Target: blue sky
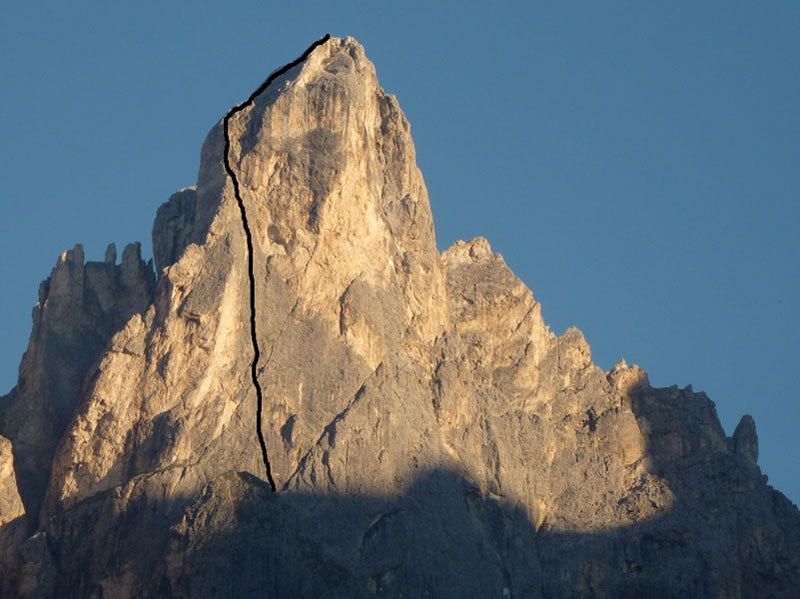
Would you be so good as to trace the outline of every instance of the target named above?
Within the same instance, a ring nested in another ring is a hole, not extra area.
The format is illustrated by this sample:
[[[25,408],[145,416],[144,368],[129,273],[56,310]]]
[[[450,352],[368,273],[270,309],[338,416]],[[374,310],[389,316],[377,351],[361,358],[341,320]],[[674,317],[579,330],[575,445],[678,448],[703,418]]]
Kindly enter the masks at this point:
[[[100,2],[4,4],[0,11],[0,253],[3,346],[0,350],[0,393],[11,389],[27,341],[37,290],[63,250],[82,242],[89,260],[102,260],[107,243],[139,241],[150,256],[150,231],[156,209],[173,191],[195,183],[203,137],[229,107],[243,100],[274,69],[292,60],[323,33],[354,36],[364,45],[384,88],[397,96],[411,124],[420,166],[428,186],[441,250],[458,239],[485,236],[542,303],[544,317],[557,334],[573,324],[584,332],[597,363],[606,370],[622,357],[645,368],[655,386],[690,385],[712,397],[728,435],[745,412],[754,415],[760,439],[762,471],[795,502],[800,502],[800,412],[795,381],[800,362],[798,313],[800,226],[800,3],[648,2],[469,3],[374,3],[147,2],[121,6]]]

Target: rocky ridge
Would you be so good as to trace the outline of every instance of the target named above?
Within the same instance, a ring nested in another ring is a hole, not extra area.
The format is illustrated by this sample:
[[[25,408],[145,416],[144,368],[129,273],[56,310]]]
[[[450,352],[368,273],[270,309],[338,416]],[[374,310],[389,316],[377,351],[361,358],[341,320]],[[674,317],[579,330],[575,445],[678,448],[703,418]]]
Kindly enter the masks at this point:
[[[31,339],[16,388],[0,400],[0,591],[4,596],[207,597],[266,593],[278,597],[428,596],[445,597],[795,596],[800,578],[800,511],[768,484],[758,468],[755,423],[747,415],[728,439],[709,398],[688,388],[653,389],[644,371],[622,362],[606,373],[592,363],[589,346],[576,328],[558,337],[544,324],[539,304],[483,238],[460,243],[439,254],[424,182],[416,165],[410,128],[395,98],[380,89],[373,66],[355,40],[331,38],[279,76],[228,122],[229,155],[252,231],[257,338],[262,356],[256,370],[265,401],[261,422],[278,493],[269,490],[256,434],[256,398],[249,372],[253,354],[245,236],[231,178],[224,168],[225,144],[222,120],[211,130],[203,146],[197,186],[180,191],[158,210],[153,230],[155,275],[136,245],[126,248],[120,266],[111,247],[104,263],[84,262],[81,246],[65,253],[40,291]]]

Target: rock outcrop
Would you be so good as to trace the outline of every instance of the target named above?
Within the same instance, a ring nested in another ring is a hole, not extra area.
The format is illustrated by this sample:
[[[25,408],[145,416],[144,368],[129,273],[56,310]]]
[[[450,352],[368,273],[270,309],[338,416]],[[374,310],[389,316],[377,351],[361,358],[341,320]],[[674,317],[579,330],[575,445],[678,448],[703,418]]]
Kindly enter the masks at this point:
[[[711,400],[690,389],[653,389],[644,371],[621,362],[607,373],[592,363],[589,345],[576,328],[559,337],[544,324],[539,304],[483,238],[459,243],[439,254],[424,182],[416,164],[409,126],[395,98],[383,92],[361,46],[351,39],[328,39],[230,118],[228,148],[221,121],[210,131],[202,151],[197,187],[180,191],[160,208],[152,231],[156,274],[130,245],[118,267],[112,250],[104,263],[84,263],[80,246],[65,254],[42,289],[18,386],[0,402],[0,459],[0,532],[6,540],[0,591],[10,596],[161,597],[267,596],[288,597],[430,596],[443,597],[795,596],[800,576],[800,511],[766,483],[757,465],[757,438],[752,418],[745,416],[731,439],[724,435]],[[278,493],[267,486],[256,430],[256,394],[250,375],[253,317],[260,354],[256,375],[264,396],[261,426]],[[244,229],[231,178],[223,166],[225,154],[233,167],[253,238],[254,279],[249,277]]]
[[[49,278],[40,285],[38,302],[33,311],[33,328],[28,349],[22,360],[18,384],[0,403],[0,422],[2,434],[12,442],[17,485],[31,525],[35,526],[44,495],[56,446],[70,424],[91,367],[101,356],[111,338],[135,314],[142,312],[152,303],[155,284],[152,267],[142,261],[139,243],[126,246],[120,264],[116,265],[116,248],[110,244],[104,262],[84,262],[83,248],[79,245],[61,255]]]

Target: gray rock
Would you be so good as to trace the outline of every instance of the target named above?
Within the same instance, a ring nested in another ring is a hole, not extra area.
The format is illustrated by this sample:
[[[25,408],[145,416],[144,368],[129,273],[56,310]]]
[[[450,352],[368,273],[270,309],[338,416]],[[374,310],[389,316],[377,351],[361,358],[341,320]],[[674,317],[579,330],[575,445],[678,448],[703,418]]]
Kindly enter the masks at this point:
[[[63,253],[48,279],[40,285],[38,302],[33,310],[33,329],[28,348],[22,360],[18,383],[7,396],[0,398],[0,425],[2,432],[13,444],[14,468],[18,487],[31,528],[36,526],[57,444],[68,428],[92,365],[103,354],[110,339],[135,314],[145,311],[152,302],[155,283],[152,268],[141,261],[139,244],[131,244],[124,251],[122,265],[117,266],[107,258],[104,262],[85,262],[82,245]]]
[[[688,388],[653,389],[643,370],[622,362],[606,373],[592,363],[589,344],[574,327],[558,337],[546,325],[533,295],[483,239],[457,243],[441,255],[436,248],[430,207],[407,123],[395,98],[382,91],[361,46],[351,39],[330,39],[281,75],[229,121],[230,155],[253,238],[254,281],[250,281],[243,224],[231,179],[223,167],[223,124],[214,126],[203,147],[197,188],[180,191],[159,209],[152,232],[158,285],[135,244],[124,249],[122,263],[84,264],[81,250],[66,253],[43,290],[18,388],[0,402],[0,432],[14,444],[14,469],[1,482],[15,475],[27,513],[41,515],[22,536],[2,527],[9,548],[0,559],[5,594],[55,596],[575,597],[794,596],[800,576],[800,512],[760,476],[753,420],[746,416],[730,440],[724,435],[711,399]],[[278,494],[269,490],[256,432],[256,394],[250,377],[253,316],[260,355],[256,370],[264,401],[261,423]],[[14,504],[13,490],[6,483],[0,505]],[[251,283],[255,294],[255,314],[250,311]]]
[[[152,232],[153,249],[156,272],[160,273],[163,269],[174,264],[181,255],[190,241],[195,219],[197,201],[195,188],[186,188],[172,195],[169,200],[158,209]]]
[[[754,420],[750,414],[743,416],[736,428],[732,437],[732,444],[734,453],[744,459],[746,463],[753,467],[757,467],[758,455],[758,439]]]
[[[115,243],[111,242],[107,247],[104,260],[105,264],[116,264],[117,254],[116,247]]]
[[[11,442],[4,437],[0,436],[0,527],[24,515],[25,511],[20,497],[18,492],[15,474]]]

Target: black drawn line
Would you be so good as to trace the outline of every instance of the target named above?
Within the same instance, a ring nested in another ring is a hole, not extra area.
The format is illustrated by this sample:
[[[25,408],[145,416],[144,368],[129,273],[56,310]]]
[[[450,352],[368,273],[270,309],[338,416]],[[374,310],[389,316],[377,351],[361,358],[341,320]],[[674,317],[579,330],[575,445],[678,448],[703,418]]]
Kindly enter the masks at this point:
[[[252,235],[247,218],[245,206],[239,188],[239,183],[230,161],[229,155],[230,147],[229,124],[234,115],[251,105],[257,96],[264,92],[267,87],[278,77],[305,61],[314,49],[323,44],[330,38],[330,33],[314,43],[296,60],[275,71],[252,93],[246,101],[239,104],[230,109],[223,119],[224,141],[224,167],[231,179],[236,199],[240,210],[246,239],[248,259],[248,272],[250,283],[250,322],[251,336],[254,353],[251,369],[252,381],[256,390],[257,402],[256,428],[268,481],[273,492],[277,491],[276,486],[272,473],[262,429],[263,392],[258,380],[257,371],[260,354],[256,329],[256,302],[255,279]]]

